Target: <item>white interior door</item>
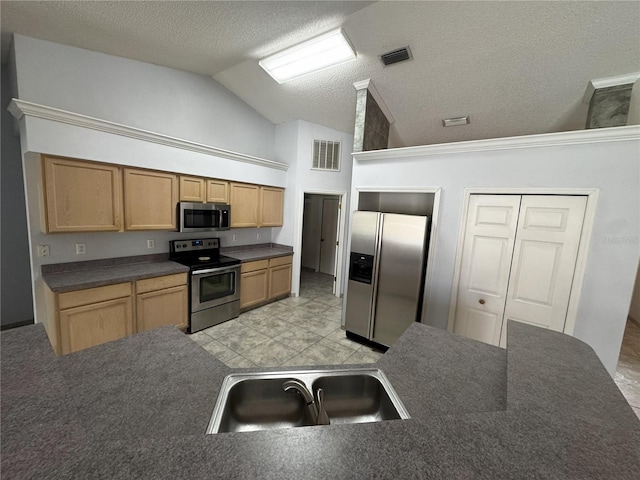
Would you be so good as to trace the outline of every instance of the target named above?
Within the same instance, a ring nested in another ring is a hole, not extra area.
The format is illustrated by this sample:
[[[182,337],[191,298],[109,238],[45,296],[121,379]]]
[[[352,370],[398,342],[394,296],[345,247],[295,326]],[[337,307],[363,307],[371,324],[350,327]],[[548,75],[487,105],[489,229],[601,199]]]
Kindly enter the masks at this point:
[[[586,206],[587,196],[524,195],[521,203],[512,265],[507,292],[504,320],[510,319],[532,324],[558,331],[563,331],[568,307]],[[500,345],[506,344],[506,329],[503,328]]]
[[[470,195],[466,225],[454,326],[454,332],[477,340],[496,345],[500,340],[508,284],[521,199],[521,195]]]
[[[339,199],[324,199],[323,198],[322,219],[320,255],[320,272],[332,275],[335,275],[335,270],[336,244],[338,228],[338,211]]]

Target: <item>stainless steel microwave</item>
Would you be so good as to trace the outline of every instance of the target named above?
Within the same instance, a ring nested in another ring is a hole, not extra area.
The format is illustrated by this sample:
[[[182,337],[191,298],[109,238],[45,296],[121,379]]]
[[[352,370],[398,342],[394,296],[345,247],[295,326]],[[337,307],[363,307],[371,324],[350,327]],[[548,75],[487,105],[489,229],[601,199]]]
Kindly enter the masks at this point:
[[[226,204],[192,203],[193,202],[179,202],[178,207],[178,224],[180,232],[194,232],[209,231],[228,230],[230,227],[230,206]]]

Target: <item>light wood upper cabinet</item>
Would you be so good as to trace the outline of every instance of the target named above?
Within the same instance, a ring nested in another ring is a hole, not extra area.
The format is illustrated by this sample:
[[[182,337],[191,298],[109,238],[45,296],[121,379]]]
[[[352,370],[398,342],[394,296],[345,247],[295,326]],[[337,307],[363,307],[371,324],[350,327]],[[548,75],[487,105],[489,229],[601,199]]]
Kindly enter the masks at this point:
[[[46,233],[61,232],[100,231],[120,231],[122,227],[122,189],[120,167],[113,165],[43,156],[44,190],[46,209]]]
[[[231,222],[231,228],[242,227],[259,227],[259,213],[260,187],[256,185],[231,182],[230,187]]]
[[[172,325],[185,330],[188,326],[188,297],[187,276],[186,272],[181,274],[170,275],[142,280],[136,282],[136,315],[137,331],[140,332],[167,325]]]
[[[205,202],[205,179],[197,177],[183,176],[182,174],[179,178],[180,186],[180,201],[193,202]]]
[[[229,203],[229,182],[221,180],[206,179],[207,189],[207,194],[206,201],[212,203],[222,203],[226,204]]]
[[[230,182],[231,227],[264,227],[282,226],[283,222],[283,210],[284,190],[280,188]]]
[[[261,186],[260,189],[260,203],[261,209],[260,226],[270,227],[283,225],[283,212],[284,190],[281,188]]]
[[[124,168],[125,230],[176,230],[176,208],[178,200],[178,180],[177,175],[164,172]]]

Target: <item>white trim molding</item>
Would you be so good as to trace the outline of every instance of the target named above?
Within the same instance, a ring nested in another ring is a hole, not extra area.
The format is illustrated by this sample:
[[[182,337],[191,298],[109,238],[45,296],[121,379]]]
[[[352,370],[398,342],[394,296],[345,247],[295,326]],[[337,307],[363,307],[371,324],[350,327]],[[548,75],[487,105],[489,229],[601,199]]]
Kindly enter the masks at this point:
[[[287,164],[227,150],[195,142],[105,120],[51,107],[13,98],[8,107],[9,111],[18,121],[25,116],[29,116],[104,132],[199,153],[285,171],[289,168]]]
[[[360,90],[367,89],[371,94],[382,111],[389,122],[391,124],[395,123],[395,119],[388,107],[370,79],[360,81],[353,83],[355,90]]]
[[[583,100],[583,104],[589,104],[593,95],[597,89],[607,88],[613,86],[633,84],[640,78],[640,72],[634,72],[632,73],[616,76],[590,80],[587,86]]]
[[[636,125],[626,126],[552,133],[523,136],[468,141],[378,150],[352,153],[353,158],[359,162],[399,159],[449,154],[455,154],[473,152],[509,150],[522,148],[543,147],[624,141],[640,139],[640,126]]]

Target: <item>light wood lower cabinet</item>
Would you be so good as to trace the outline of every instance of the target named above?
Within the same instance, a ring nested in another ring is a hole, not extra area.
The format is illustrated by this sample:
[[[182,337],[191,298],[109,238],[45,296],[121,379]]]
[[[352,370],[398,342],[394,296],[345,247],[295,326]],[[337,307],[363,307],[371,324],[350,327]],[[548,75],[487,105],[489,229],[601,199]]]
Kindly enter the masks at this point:
[[[291,255],[286,257],[280,257],[270,260],[269,273],[269,300],[273,300],[290,294],[291,290],[292,258]]]
[[[97,345],[122,338],[134,332],[131,288],[131,283],[123,283],[114,285],[58,294],[55,300],[57,307],[57,321],[47,327],[56,329],[58,343],[53,345],[56,353],[64,355]]]
[[[187,273],[182,273],[137,281],[134,285],[130,282],[56,294],[46,287],[45,296],[47,304],[47,315],[44,321],[47,333],[56,354],[63,355],[101,344],[164,325],[175,325],[179,328],[186,329],[188,321],[188,298]]]
[[[188,326],[188,299],[187,274],[173,275],[142,280],[136,282],[136,315],[137,333],[166,325],[173,325],[185,331]]]
[[[252,309],[274,300],[288,296],[291,290],[292,255],[280,257],[270,259],[243,263],[241,266],[241,292],[240,309],[245,310]]]

